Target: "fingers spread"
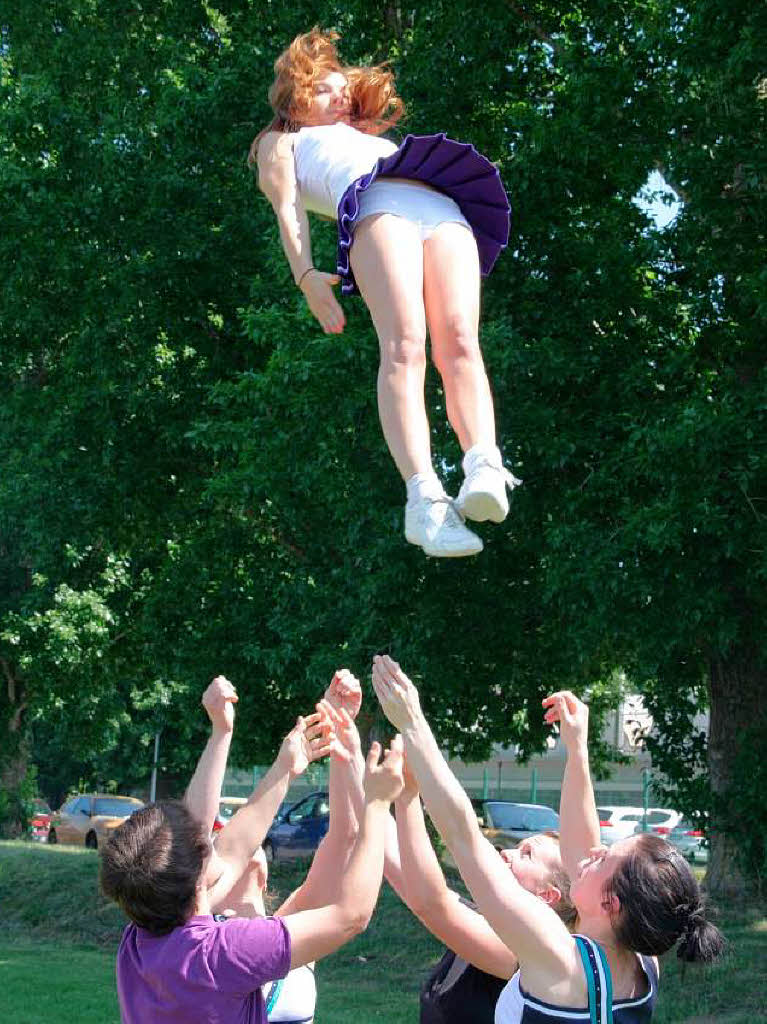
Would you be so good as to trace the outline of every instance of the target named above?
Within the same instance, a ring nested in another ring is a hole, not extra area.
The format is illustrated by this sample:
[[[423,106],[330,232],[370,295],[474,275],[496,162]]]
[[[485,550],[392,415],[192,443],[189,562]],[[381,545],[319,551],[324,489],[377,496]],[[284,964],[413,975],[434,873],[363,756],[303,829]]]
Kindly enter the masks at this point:
[[[310,751],[309,760],[313,761],[320,759],[333,753],[334,751],[335,738],[320,738],[315,740],[310,747]]]

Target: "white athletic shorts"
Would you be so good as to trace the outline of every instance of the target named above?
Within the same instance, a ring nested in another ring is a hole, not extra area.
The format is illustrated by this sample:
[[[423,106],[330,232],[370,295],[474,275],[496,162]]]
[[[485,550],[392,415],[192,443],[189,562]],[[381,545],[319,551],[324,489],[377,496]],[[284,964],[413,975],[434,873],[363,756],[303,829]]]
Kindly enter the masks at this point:
[[[409,179],[382,178],[377,180],[364,192],[360,194],[359,214],[355,222],[356,227],[365,218],[375,214],[388,213],[407,219],[419,228],[422,241],[426,241],[439,225],[448,222],[460,223],[471,230],[457,203],[446,195],[427,185]]]

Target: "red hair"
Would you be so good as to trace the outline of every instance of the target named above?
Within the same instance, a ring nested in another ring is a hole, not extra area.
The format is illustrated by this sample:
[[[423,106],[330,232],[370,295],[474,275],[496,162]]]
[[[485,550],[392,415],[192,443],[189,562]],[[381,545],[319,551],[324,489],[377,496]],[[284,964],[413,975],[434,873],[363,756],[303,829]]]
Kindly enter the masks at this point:
[[[309,117],[317,83],[333,72],[341,73],[348,79],[351,104],[350,122],[355,128],[370,134],[380,134],[399,120],[404,112],[404,104],[396,93],[393,74],[381,65],[367,67],[342,65],[334,42],[340,37],[334,32],[324,33],[315,26],[310,32],[298,35],[275,61],[275,78],[269,90],[268,98],[275,115],[273,121],[261,131],[251,145],[248,161],[252,166],[255,162],[258,142],[267,131],[287,132],[299,130]]]

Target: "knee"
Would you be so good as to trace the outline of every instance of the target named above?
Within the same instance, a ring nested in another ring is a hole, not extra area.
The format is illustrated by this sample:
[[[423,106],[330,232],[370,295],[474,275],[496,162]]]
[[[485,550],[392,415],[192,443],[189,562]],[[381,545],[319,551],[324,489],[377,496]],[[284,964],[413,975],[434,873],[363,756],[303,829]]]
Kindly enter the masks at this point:
[[[393,372],[405,370],[422,370],[425,366],[425,331],[418,328],[413,328],[399,332],[394,336],[381,342],[381,368]]]
[[[433,346],[433,360],[437,368],[441,372],[453,365],[459,363],[476,363],[481,364],[482,360],[478,339],[476,326],[472,320],[460,313],[448,315],[442,333],[441,344]]]

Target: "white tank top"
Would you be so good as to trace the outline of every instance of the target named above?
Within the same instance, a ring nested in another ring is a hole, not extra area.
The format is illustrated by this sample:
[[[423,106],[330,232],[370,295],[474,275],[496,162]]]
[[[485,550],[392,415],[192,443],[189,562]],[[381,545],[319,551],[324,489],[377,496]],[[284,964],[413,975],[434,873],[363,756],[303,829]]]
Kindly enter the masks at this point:
[[[311,1024],[314,1017],[316,1001],[316,986],[313,968],[307,964],[290,971],[282,981],[275,981],[262,986],[262,991],[268,1010],[268,1024]]]
[[[336,219],[338,202],[350,184],[357,178],[371,170],[380,157],[386,157],[397,150],[397,145],[386,139],[362,132],[342,122],[333,125],[302,128],[295,135],[293,144],[297,183],[305,209]]]
[[[495,1010],[495,1024],[517,1024],[521,1021],[524,1008],[524,1000],[520,990],[520,980],[519,971],[517,971],[500,993]]]

